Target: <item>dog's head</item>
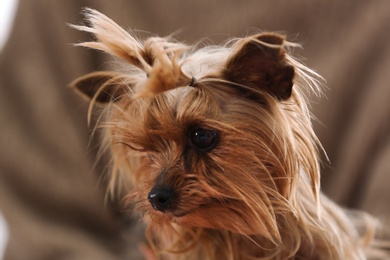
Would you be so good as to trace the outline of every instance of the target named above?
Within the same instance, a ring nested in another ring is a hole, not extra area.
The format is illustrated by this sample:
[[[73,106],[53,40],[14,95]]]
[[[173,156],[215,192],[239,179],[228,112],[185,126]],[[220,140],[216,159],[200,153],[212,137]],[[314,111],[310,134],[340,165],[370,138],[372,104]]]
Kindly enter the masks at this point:
[[[175,223],[184,227],[199,227],[226,230],[245,235],[256,234],[275,242],[281,240],[280,226],[293,224],[288,219],[298,219],[297,215],[308,214],[304,209],[305,200],[316,200],[318,193],[318,168],[316,144],[303,94],[302,85],[315,82],[309,77],[304,77],[305,68],[290,57],[285,51],[289,46],[282,35],[265,33],[235,40],[224,46],[210,47],[194,50],[182,44],[155,37],[150,38],[143,42],[133,37],[105,16],[93,10],[87,10],[87,17],[91,26],[74,26],[81,30],[93,33],[98,41],[79,44],[115,55],[127,63],[124,72],[93,72],[74,81],[72,86],[95,102],[109,107],[107,121],[102,124],[108,129],[110,145],[116,170],[131,176],[132,189],[127,199],[157,223]],[[307,193],[303,199],[299,196],[303,193]]]

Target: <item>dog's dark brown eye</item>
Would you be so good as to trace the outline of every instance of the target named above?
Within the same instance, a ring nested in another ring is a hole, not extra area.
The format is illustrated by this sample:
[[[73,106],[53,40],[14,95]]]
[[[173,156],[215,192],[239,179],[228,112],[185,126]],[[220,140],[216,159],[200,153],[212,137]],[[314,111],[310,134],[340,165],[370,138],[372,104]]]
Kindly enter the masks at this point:
[[[208,152],[212,150],[216,145],[218,141],[218,132],[214,130],[199,129],[193,130],[190,134],[190,140],[192,147],[201,152]]]

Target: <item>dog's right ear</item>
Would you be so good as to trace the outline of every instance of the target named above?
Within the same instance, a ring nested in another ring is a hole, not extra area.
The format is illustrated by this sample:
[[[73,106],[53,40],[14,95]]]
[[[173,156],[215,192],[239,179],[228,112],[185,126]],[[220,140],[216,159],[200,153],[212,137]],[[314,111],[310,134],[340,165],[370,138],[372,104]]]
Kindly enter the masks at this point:
[[[225,78],[232,82],[247,86],[254,90],[260,89],[268,92],[279,100],[286,100],[292,95],[293,81],[295,74],[293,66],[289,65],[286,59],[285,41],[285,37],[279,34],[267,33],[262,33],[237,41],[232,56],[228,59],[224,73]]]
[[[124,75],[116,72],[108,71],[99,71],[90,73],[78,78],[71,83],[70,86],[75,89],[83,96],[98,103],[102,104],[111,102],[115,102],[121,99],[127,92],[129,88],[126,84]]]

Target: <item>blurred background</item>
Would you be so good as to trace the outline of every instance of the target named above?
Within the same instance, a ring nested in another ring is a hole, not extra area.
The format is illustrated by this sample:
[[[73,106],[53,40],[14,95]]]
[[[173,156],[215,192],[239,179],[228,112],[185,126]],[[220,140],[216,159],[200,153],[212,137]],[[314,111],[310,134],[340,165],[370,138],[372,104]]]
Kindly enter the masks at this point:
[[[295,56],[305,57],[304,62],[327,79],[323,98],[312,97],[312,110],[317,119],[314,123],[314,127],[329,157],[330,163],[324,158],[322,173],[322,186],[325,193],[338,203],[350,208],[367,210],[389,226],[390,222],[390,40],[390,1],[384,0],[369,1],[361,0],[323,0],[313,1],[253,0],[239,1],[225,0],[156,1],[98,0],[94,1],[6,0],[0,4],[0,118],[0,254],[6,259],[140,259],[136,244],[142,237],[138,222],[121,210],[119,201],[105,202],[104,162],[94,167],[97,143],[91,139],[86,119],[88,104],[67,87],[72,80],[82,75],[105,67],[110,58],[97,52],[70,45],[90,39],[90,35],[70,29],[65,23],[79,24],[82,19],[81,8],[87,6],[101,11],[124,27],[164,36],[177,32],[174,37],[191,45],[204,37],[210,43],[221,43],[230,38],[244,36],[258,30],[283,32],[287,39],[302,44],[304,48],[295,50]],[[4,40],[9,31],[8,41]]]

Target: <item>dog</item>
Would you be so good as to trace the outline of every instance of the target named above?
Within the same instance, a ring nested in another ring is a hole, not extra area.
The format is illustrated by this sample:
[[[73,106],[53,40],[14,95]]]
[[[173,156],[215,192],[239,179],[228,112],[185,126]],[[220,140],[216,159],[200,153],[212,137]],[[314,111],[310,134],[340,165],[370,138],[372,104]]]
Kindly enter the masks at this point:
[[[133,205],[146,224],[146,236],[155,257],[161,259],[350,259],[385,258],[384,253],[375,246],[375,232],[378,228],[377,221],[367,213],[347,211],[329,200],[320,190],[320,154],[323,148],[313,131],[307,97],[311,93],[321,94],[322,77],[292,57],[291,50],[299,45],[287,41],[283,34],[263,33],[232,40],[221,46],[191,47],[169,38],[150,37],[142,41],[98,11],[85,8],[86,24],[70,26],[94,35],[95,40],[75,45],[99,50],[119,58],[124,63],[121,71],[98,71],[83,76],[70,83],[73,88],[91,101],[91,109],[96,105],[104,106],[106,118],[97,125],[105,131],[105,144],[112,156],[111,190],[125,185],[129,188],[123,199],[128,205]]]

